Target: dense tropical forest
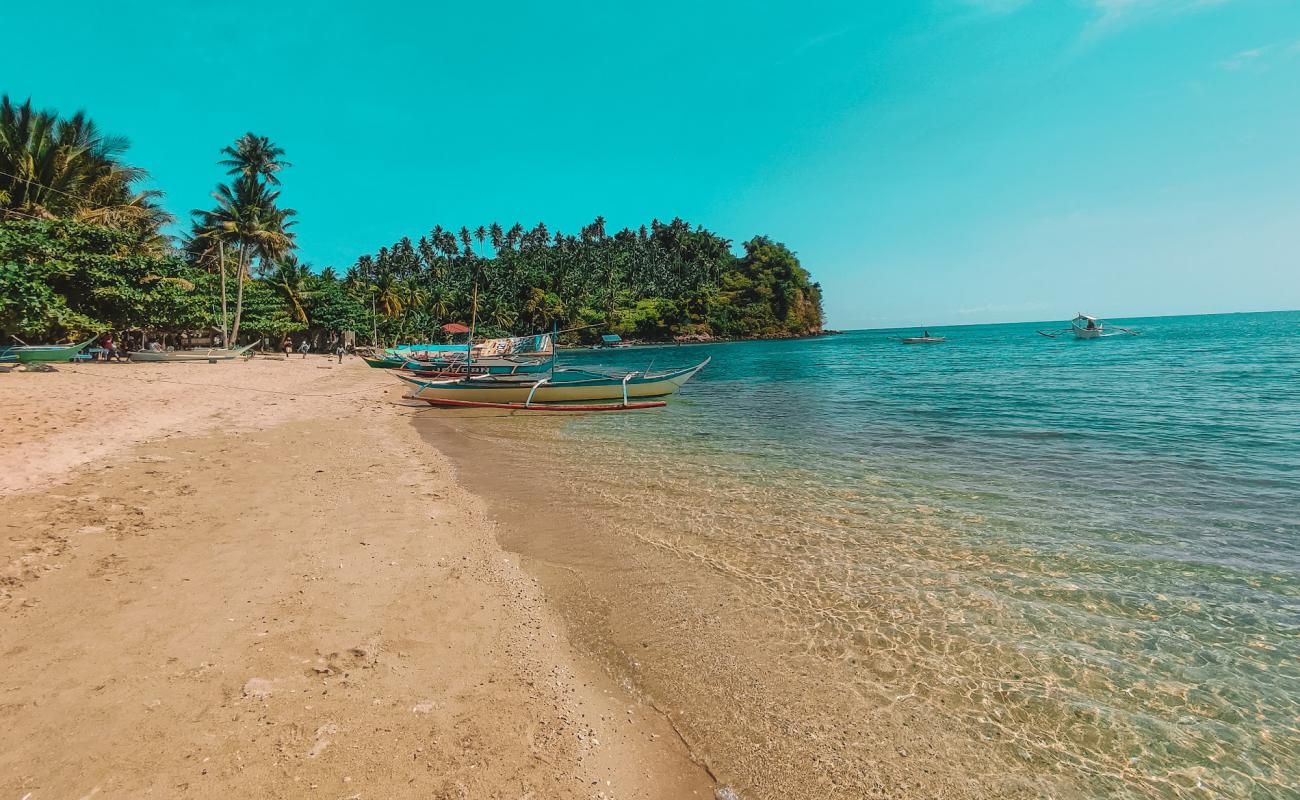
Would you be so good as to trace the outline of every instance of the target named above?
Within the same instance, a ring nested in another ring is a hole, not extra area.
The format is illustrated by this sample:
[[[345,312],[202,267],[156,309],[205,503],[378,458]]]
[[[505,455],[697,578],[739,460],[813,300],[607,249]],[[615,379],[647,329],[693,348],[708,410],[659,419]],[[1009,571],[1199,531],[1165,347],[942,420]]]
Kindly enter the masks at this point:
[[[343,330],[355,331],[360,342],[394,343],[443,337],[441,326],[449,322],[474,323],[483,335],[523,334],[560,328],[574,341],[588,341],[608,332],[645,340],[806,335],[822,329],[821,292],[790,249],[762,235],[745,242],[737,255],[727,239],[678,219],[609,233],[602,217],[573,234],[499,223],[455,230],[438,226],[414,240],[405,238],[359,259],[342,272],[328,266],[318,270],[298,259],[294,210],[280,202],[280,182],[291,165],[271,139],[249,133],[222,150],[217,166],[225,172],[209,207],[194,210],[184,235],[169,236],[175,220],[162,209],[159,192],[140,190],[148,173],[126,162],[127,141],[100,131],[82,112],[67,118],[0,97],[0,332],[41,342],[107,331],[222,333],[226,341],[307,336],[321,341]]]

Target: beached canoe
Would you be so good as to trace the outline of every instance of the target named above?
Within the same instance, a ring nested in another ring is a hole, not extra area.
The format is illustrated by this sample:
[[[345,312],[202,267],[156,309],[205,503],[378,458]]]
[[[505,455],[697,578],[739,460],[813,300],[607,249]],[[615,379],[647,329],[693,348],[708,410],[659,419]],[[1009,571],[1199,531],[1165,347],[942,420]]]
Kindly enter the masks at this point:
[[[58,363],[70,361],[83,350],[97,340],[98,336],[80,344],[67,346],[55,345],[23,345],[6,348],[0,352],[0,359],[15,361],[22,363]]]
[[[477,376],[459,380],[427,381],[400,375],[396,377],[416,387],[411,396],[434,405],[461,406],[484,404],[488,407],[499,407],[503,404],[565,404],[616,401],[623,405],[635,400],[670,396],[708,364],[709,358],[697,365],[682,369],[657,373],[639,372],[614,375],[578,369],[557,369],[545,376]]]
[[[129,360],[133,362],[193,363],[198,362],[227,361],[242,357],[249,358],[253,356],[252,350],[260,341],[235,350],[222,348],[164,351],[141,350],[128,353]]]
[[[381,369],[397,369],[401,368],[408,362],[408,358],[400,357],[386,356],[378,357],[362,355],[363,361],[372,368]]]

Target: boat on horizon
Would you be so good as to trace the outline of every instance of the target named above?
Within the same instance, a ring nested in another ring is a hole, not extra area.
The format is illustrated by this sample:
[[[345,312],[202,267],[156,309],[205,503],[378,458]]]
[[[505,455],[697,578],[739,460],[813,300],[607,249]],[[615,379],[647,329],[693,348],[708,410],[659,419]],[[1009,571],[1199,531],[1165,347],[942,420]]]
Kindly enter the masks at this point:
[[[658,399],[672,395],[712,360],[707,358],[702,362],[690,367],[654,373],[643,371],[613,374],[573,368],[559,368],[545,376],[473,376],[457,380],[427,381],[402,375],[395,376],[416,388],[410,397],[424,401],[434,406],[588,411],[659,407],[667,404]]]
[[[893,336],[888,338],[894,339],[904,344],[929,344],[942,343],[946,341],[946,336],[932,336],[927,329],[921,336],[902,337],[898,336]]]
[[[601,336],[600,342],[592,345],[591,349],[595,350],[606,349],[620,349],[633,347],[632,343],[626,341],[616,334],[607,334]]]
[[[1084,340],[1103,338],[1122,335],[1140,336],[1138,331],[1118,326],[1107,327],[1103,321],[1096,317],[1079,312],[1072,320],[1069,328],[1044,331],[1037,331],[1040,335],[1050,338],[1054,338],[1072,333],[1075,339]]]

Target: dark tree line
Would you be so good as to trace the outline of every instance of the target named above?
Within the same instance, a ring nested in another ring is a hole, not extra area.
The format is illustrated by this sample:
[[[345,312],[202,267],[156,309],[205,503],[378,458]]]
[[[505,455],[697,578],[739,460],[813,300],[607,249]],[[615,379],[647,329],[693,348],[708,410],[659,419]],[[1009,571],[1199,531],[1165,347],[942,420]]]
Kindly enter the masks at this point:
[[[609,234],[600,217],[574,235],[550,232],[544,223],[527,230],[517,223],[508,229],[499,224],[455,231],[438,226],[414,242],[407,237],[357,261],[344,278],[350,284],[372,287],[390,329],[399,337],[419,336],[446,321],[477,321],[493,333],[544,331],[551,328],[584,328],[589,339],[605,331],[650,340],[697,336],[747,337],[800,335],[820,330],[822,323],[820,290],[787,247],[761,236],[744,243],[742,256],[734,255],[729,240],[679,219]]]

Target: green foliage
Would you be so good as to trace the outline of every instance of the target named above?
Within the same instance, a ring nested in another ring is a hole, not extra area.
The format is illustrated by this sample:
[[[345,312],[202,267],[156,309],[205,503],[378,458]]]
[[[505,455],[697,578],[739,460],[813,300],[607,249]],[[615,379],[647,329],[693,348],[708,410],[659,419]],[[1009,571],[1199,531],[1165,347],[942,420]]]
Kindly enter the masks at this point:
[[[473,323],[483,336],[576,328],[569,338],[592,342],[607,331],[642,340],[664,340],[680,336],[787,336],[819,331],[822,321],[820,290],[789,249],[763,236],[749,240],[738,258],[725,238],[679,219],[609,234],[601,216],[572,236],[538,225],[436,227],[416,242],[407,237],[358,259],[341,280],[331,268],[318,275],[295,258],[294,211],[279,205],[280,174],[288,165],[283,150],[266,137],[248,133],[221,151],[229,181],[216,186],[211,209],[195,209],[182,260],[161,244],[153,195],[129,191],[145,173],[120,162],[126,141],[101,134],[82,113],[67,119],[14,104],[0,98],[0,172],[0,230],[0,326],[32,336],[62,337],[102,329],[197,330],[216,324],[237,342],[241,331],[274,339],[308,330],[317,335],[350,329],[385,342],[441,339],[443,323]],[[223,314],[217,300],[224,291],[230,313]]]
[[[795,336],[820,330],[822,323],[820,290],[789,249],[762,236],[745,243],[745,255],[737,259],[728,240],[678,219],[609,235],[601,217],[572,236],[550,232],[544,224],[527,231],[518,223],[506,231],[500,224],[456,231],[438,226],[414,243],[408,237],[358,260],[348,272],[348,283],[367,299],[375,298],[381,339],[401,337],[429,338],[438,324],[450,321],[470,323],[477,290],[477,330],[529,332],[597,325],[576,335],[584,341],[594,341],[603,331],[646,340],[665,340],[677,336]],[[493,253],[483,256],[489,239]]]
[[[77,337],[100,330],[142,328],[174,330],[203,328],[212,320],[211,295],[206,289],[208,277],[175,257],[140,254],[136,232],[70,220],[47,221],[12,221],[0,223],[0,326],[24,336]]]
[[[332,332],[348,330],[360,331],[370,329],[370,313],[357,298],[348,292],[344,284],[331,276],[321,276],[315,279],[315,290],[307,299],[307,312],[313,326]]]
[[[147,177],[145,170],[123,162],[128,143],[123,137],[104,134],[82,111],[62,119],[56,112],[34,109],[30,100],[18,106],[6,95],[0,97],[0,221],[30,219],[71,219],[94,223],[132,233],[131,247],[158,255],[166,248],[159,229],[171,219],[157,204],[162,193],[135,189],[135,185]]]

